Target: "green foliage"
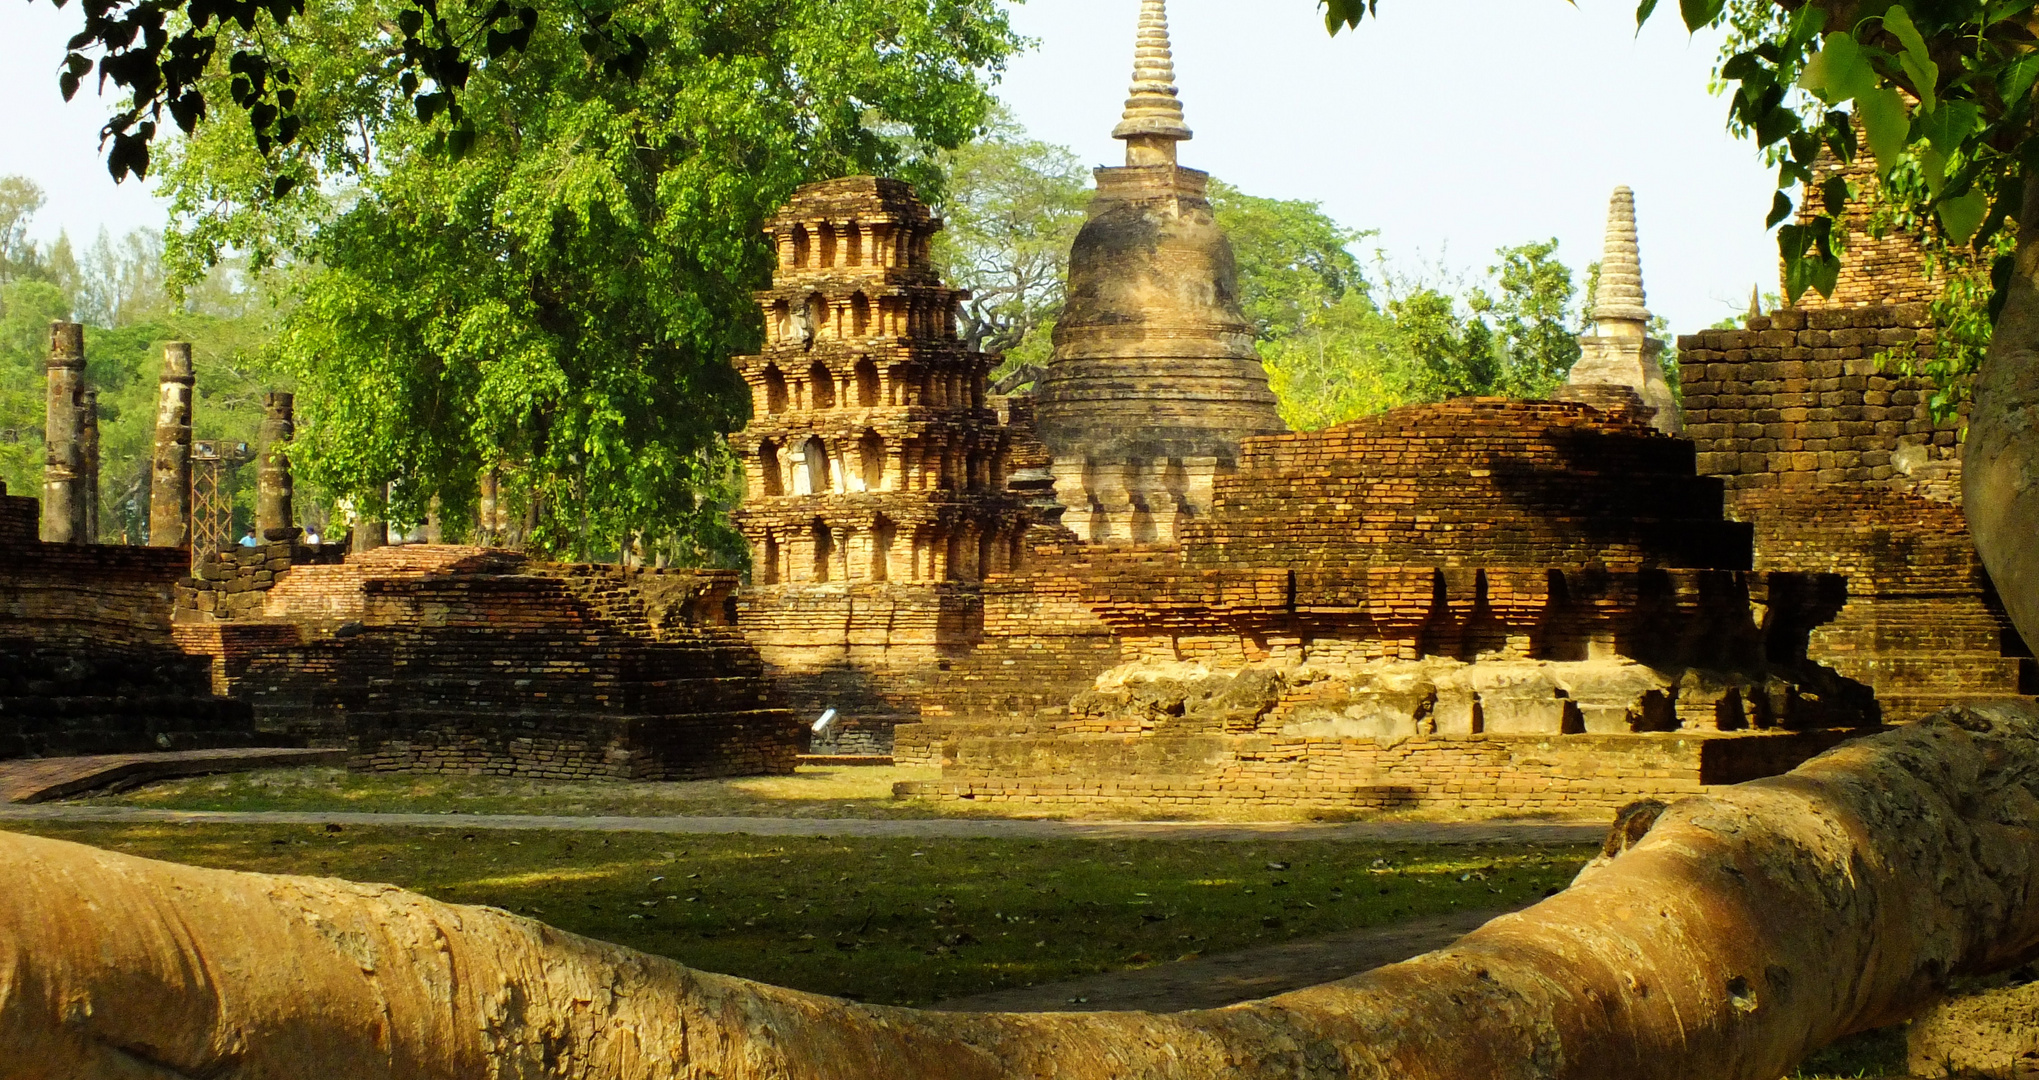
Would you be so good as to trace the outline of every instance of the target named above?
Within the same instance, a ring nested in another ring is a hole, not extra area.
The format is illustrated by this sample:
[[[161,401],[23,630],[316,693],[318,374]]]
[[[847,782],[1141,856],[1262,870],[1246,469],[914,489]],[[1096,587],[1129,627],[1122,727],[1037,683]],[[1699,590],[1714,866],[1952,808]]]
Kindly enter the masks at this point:
[[[628,79],[590,60],[572,28],[579,7],[545,7],[526,48],[475,68],[463,88],[464,118],[415,116],[400,72],[359,44],[403,12],[402,4],[314,4],[264,45],[293,69],[304,128],[288,146],[258,147],[239,126],[207,125],[179,148],[168,174],[179,230],[171,251],[186,276],[230,249],[293,259],[303,271],[276,353],[304,387],[298,465],[305,476],[374,517],[415,524],[436,499],[449,520],[471,520],[481,473],[498,471],[511,516],[536,520],[531,547],[585,559],[640,542],[682,561],[740,561],[744,549],[725,522],[734,481],[724,435],[748,421],[748,396],[727,359],[758,346],[762,324],[750,292],[766,284],[773,259],[758,226],[803,181],[870,171],[932,184],[940,172],[917,148],[959,145],[979,129],[991,104],[981,78],[1019,44],[993,0],[862,0],[856,3],[674,0],[628,0],[603,16],[610,30],[649,43],[641,70]],[[482,11],[442,5],[454,20]],[[275,180],[296,181],[280,198]]]
[[[1499,355],[1498,371],[1486,389],[1521,398],[1544,398],[1560,387],[1581,354],[1575,323],[1574,299],[1577,294],[1569,267],[1556,259],[1556,239],[1498,250],[1501,263],[1488,269],[1499,287],[1495,297],[1479,291],[1472,296],[1472,309],[1491,320],[1493,344]]]
[[[1959,0],[1787,5],[1766,0],[1681,0],[1681,14],[1689,30],[1726,26],[1730,52],[1714,73],[1720,87],[1731,88],[1729,128],[1755,139],[1779,174],[1769,225],[1777,228],[1788,300],[1794,303],[1809,288],[1831,296],[1845,253],[1839,222],[1851,193],[1839,178],[1814,187],[1814,164],[1823,152],[1848,163],[1866,148],[1887,191],[1880,197],[1927,243],[1929,265],[1952,283],[1935,314],[1953,347],[1926,368],[1944,387],[1935,408],[1946,414],[1958,405],[2004,302],[2012,275],[2011,249],[2028,171],[2039,162],[2039,126],[2034,125],[2034,87],[2039,81],[2039,53],[2033,52],[2033,4],[2022,0]],[[1321,0],[1334,31],[1360,21],[1360,0]],[[1639,25],[1655,11],[1657,0],[1643,0],[1636,13]],[[1850,25],[1829,25],[1832,11],[1855,19]],[[1794,220],[1802,203],[1813,212]]]
[[[1381,258],[1374,283],[1361,279],[1341,295],[1305,315],[1294,332],[1269,337],[1259,346],[1287,422],[1297,430],[1314,430],[1406,404],[1474,395],[1544,398],[1559,387],[1579,356],[1576,292],[1571,271],[1556,259],[1556,241],[1500,249],[1488,281],[1456,297],[1435,282],[1396,275]]]
[[[276,312],[258,281],[243,280],[231,265],[189,286],[182,305],[168,299],[159,238],[140,231],[115,240],[103,235],[76,261],[66,238],[44,249],[25,239],[29,226],[42,194],[21,178],[0,177],[0,407],[0,479],[12,493],[39,496],[44,465],[45,369],[51,321],[86,322],[86,386],[98,393],[101,457],[101,529],[104,539],[146,539],[147,499],[162,346],[171,340],[192,342],[197,385],[194,411],[198,438],[252,441],[261,415],[261,393],[287,387],[268,362]],[[252,516],[252,476],[236,486],[239,525],[245,528]]]
[[[1425,396],[1426,391],[1417,385],[1406,326],[1398,322],[1396,314],[1381,309],[1364,290],[1354,289],[1303,318],[1296,332],[1262,341],[1259,348],[1284,419],[1295,430],[1317,430],[1401,405]]]
[[[1366,288],[1362,268],[1349,246],[1372,234],[1351,230],[1328,216],[1316,202],[1275,200],[1247,195],[1228,184],[1214,180],[1209,188],[1216,221],[1229,237],[1237,260],[1241,304],[1262,342],[1298,334],[1311,314],[1340,301],[1349,291]]]
[[[935,261],[947,281],[974,294],[963,310],[962,337],[973,346],[1006,356],[1005,369],[1046,363],[1052,352],[1052,329],[1063,304],[1069,251],[1085,219],[1091,195],[1088,172],[1068,149],[1034,140],[1001,108],[984,136],[940,156],[946,179],[939,209],[948,224],[935,245]]]

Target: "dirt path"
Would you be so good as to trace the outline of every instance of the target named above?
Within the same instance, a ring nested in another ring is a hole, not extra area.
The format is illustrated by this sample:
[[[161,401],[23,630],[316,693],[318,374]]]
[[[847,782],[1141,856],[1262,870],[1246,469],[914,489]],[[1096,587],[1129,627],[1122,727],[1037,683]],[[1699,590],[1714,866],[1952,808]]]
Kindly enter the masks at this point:
[[[1490,909],[1432,916],[1277,945],[1028,988],[1007,990],[937,1003],[935,1010],[957,1012],[1019,1011],[1024,1012],[1150,1011],[1170,1012],[1221,1007],[1330,982],[1442,948],[1494,918],[1515,909]]]
[[[1187,839],[1240,842],[1301,840],[1413,844],[1597,844],[1606,834],[1605,824],[1508,821],[1469,823],[1374,822],[1329,824],[1289,823],[1105,822],[986,819],[895,820],[747,817],[656,817],[299,812],[178,811],[123,807],[50,804],[31,806],[0,806],[0,822],[58,822],[327,825],[549,831],[642,832],[688,835],[985,839]]]

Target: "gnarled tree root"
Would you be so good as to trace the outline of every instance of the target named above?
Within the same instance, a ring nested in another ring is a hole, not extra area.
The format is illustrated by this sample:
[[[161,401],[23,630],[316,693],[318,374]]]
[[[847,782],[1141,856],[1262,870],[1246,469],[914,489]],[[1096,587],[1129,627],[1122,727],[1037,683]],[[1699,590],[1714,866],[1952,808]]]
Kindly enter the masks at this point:
[[[1542,905],[1492,922],[1449,949],[1333,984],[1229,1009],[1181,1014],[961,1015],[867,1007],[699,972],[488,909],[443,905],[393,888],[186,868],[40,839],[0,833],[0,1079],[127,1080],[131,1078],[488,1078],[869,1080],[1007,1078],[1578,1078],[1775,1080],[1808,1051],[1850,1032],[1902,1019],[1931,1000],[1949,977],[2021,963],[2039,942],[2039,708],[2012,702],[1962,710],[1832,751],[1791,774],[1676,804],[1633,846]]]

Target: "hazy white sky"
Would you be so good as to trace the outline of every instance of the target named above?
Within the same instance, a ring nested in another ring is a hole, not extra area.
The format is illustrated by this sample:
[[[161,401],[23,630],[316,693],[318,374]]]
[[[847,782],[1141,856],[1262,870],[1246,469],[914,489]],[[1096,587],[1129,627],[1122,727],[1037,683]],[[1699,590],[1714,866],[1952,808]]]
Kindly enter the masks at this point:
[[[1577,269],[1597,258],[1608,193],[1624,182],[1636,190],[1646,283],[1652,307],[1685,333],[1745,308],[1752,284],[1775,289],[1775,241],[1761,228],[1772,186],[1752,147],[1724,133],[1725,102],[1705,91],[1717,41],[1686,37],[1670,5],[1639,38],[1633,31],[1631,0],[1383,0],[1381,20],[1331,40],[1310,0],[1176,0],[1171,5],[1179,78],[1195,140],[1184,147],[1184,164],[1208,170],[1253,194],[1314,200],[1352,227],[1381,230],[1380,244],[1399,261],[1481,271],[1499,246],[1556,236],[1564,259]],[[98,232],[162,225],[162,207],[135,183],[113,185],[96,151],[105,108],[88,90],[67,106],[56,93],[57,64],[79,12],[32,0],[7,4],[0,22],[0,147],[0,174],[27,174],[49,194],[37,231],[47,239],[63,227],[81,242]],[[1067,145],[1092,164],[1117,164],[1123,148],[1108,136],[1125,98],[1139,0],[1032,0],[1014,7],[1015,24],[1040,45],[1013,65],[1000,91],[1036,137]]]

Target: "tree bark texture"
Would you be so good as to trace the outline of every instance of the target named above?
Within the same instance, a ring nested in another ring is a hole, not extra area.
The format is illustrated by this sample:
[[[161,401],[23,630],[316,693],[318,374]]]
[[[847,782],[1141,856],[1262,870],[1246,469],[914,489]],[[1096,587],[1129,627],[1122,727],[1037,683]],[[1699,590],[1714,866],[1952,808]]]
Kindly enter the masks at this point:
[[[1979,552],[2011,616],[2027,643],[2039,645],[2039,227],[2021,230],[2010,291],[1977,380],[1963,460],[1964,505]],[[2039,175],[2027,179],[2019,222],[2039,222]]]
[[[0,833],[0,1078],[7,1080],[506,1078],[789,1080],[1215,1078],[1774,1080],[1810,1050],[1850,1032],[1899,1020],[1930,1001],[1950,977],[2022,963],[2039,941],[2039,709],[2023,702],[1968,708],[1832,751],[1791,774],[1672,805],[1641,840],[1546,903],[1493,922],[1446,950],[1332,984],[1230,1009],[1179,1014],[966,1015],[863,1006],[698,972],[490,909],[444,905],[389,887],[196,869]]]

